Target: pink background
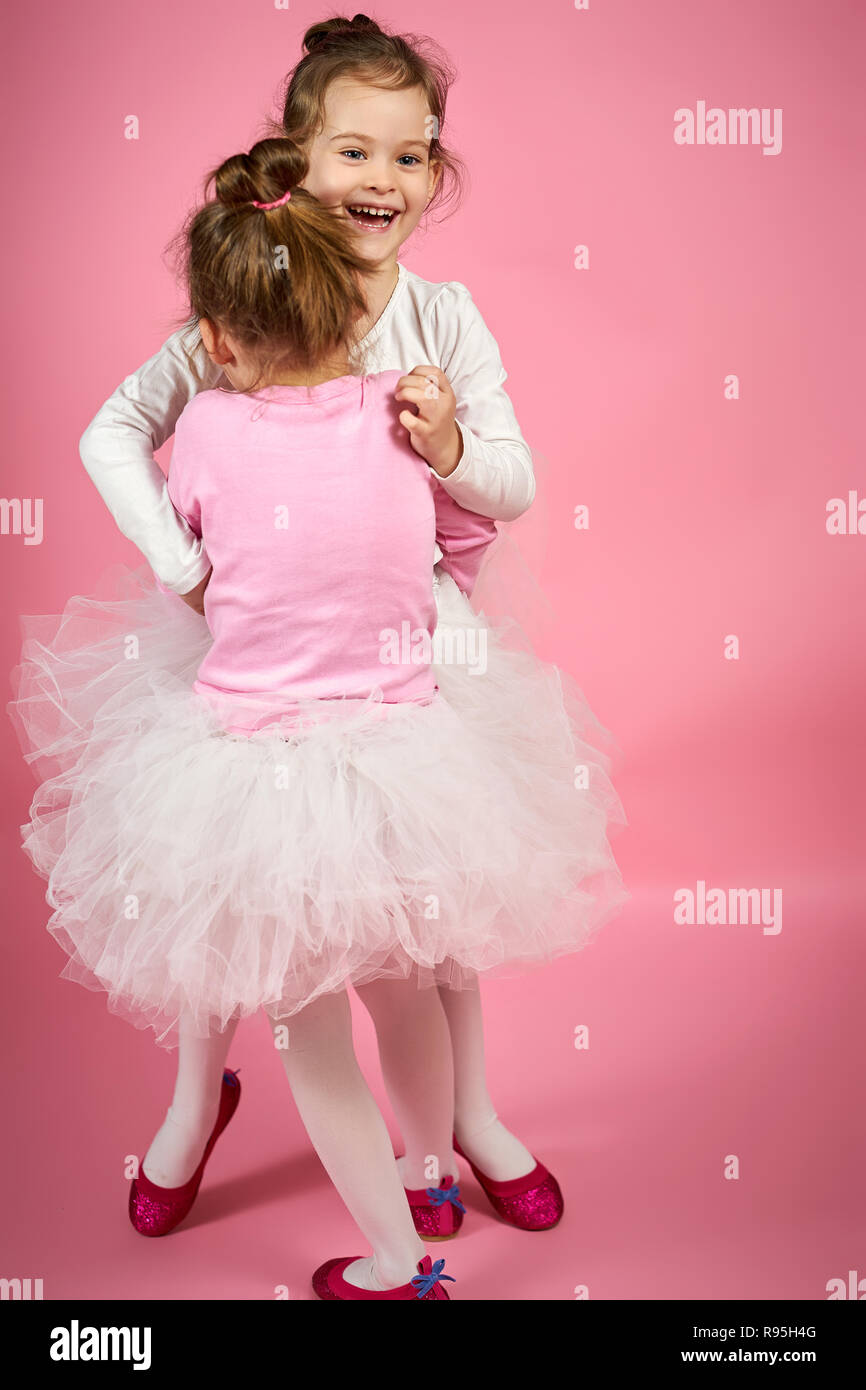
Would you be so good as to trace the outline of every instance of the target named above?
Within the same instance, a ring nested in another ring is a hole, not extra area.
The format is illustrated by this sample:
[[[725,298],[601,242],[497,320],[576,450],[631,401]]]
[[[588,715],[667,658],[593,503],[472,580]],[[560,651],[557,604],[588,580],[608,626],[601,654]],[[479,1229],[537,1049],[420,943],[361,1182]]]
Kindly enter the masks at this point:
[[[585,1284],[592,1299],[824,1299],[827,1280],[866,1270],[862,1058],[865,535],[828,536],[825,504],[863,484],[863,10],[854,0],[621,3],[408,3],[380,0],[371,12],[381,22],[435,36],[459,66],[445,133],[468,162],[472,189],[455,217],[417,237],[401,258],[426,278],[467,283],[499,342],[522,430],[546,462],[539,506],[518,526],[556,615],[539,648],[575,676],[621,749],[613,774],[631,822],[614,847],[634,900],[586,952],[537,976],[485,989],[491,1086],[500,1115],[561,1178],[568,1209],[555,1232],[532,1237],[497,1223],[469,1177],[465,1231],[446,1251],[456,1299],[568,1300]],[[5,496],[45,498],[44,543],[1,536],[5,666],[18,660],[18,613],[57,612],[115,560],[138,564],[78,461],[77,439],[102,400],[166,338],[182,305],[161,256],[211,165],[255,140],[309,23],[329,12],[324,5],[151,0],[147,6],[50,2],[7,19],[13,51],[4,79],[5,287]],[[308,1299],[311,1269],[362,1244],[306,1141],[262,1018],[241,1028],[229,1061],[242,1068],[243,1108],[213,1157],[195,1213],[169,1241],[142,1241],[127,1222],[123,1156],[144,1151],[169,1101],[173,1059],[58,974],[65,958],[45,931],[44,888],[17,845],[33,782],[4,719],[4,1087],[14,1130],[3,1146],[4,1277],[43,1277],[46,1297],[270,1299],[277,1283]],[[673,142],[673,111],[698,103],[783,109],[783,152],[768,158],[756,146],[680,147]],[[784,927],[675,925],[673,893],[701,880],[712,886],[782,888]],[[358,1007],[358,1048],[384,1106],[368,1019]],[[590,271],[572,268],[575,245],[589,245]],[[591,530],[573,529],[577,504],[590,506]],[[740,400],[723,398],[726,374],[740,376]],[[137,114],[140,141],[123,139],[123,118]],[[724,659],[726,635],[740,637],[740,660]],[[727,1154],[739,1156],[740,1179],[723,1178]],[[591,1030],[588,1052],[571,1043],[579,1024]]]

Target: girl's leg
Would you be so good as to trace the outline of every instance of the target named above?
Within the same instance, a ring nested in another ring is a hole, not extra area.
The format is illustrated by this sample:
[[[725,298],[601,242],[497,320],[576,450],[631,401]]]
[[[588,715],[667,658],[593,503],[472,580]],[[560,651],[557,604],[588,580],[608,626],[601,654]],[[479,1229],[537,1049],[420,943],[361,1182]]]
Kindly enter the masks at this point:
[[[173,1097],[164,1122],[154,1138],[142,1164],[146,1177],[159,1186],[176,1187],[186,1183],[197,1168],[217,1117],[220,1101],[223,1072],[228,1051],[237,1026],[237,1020],[231,1021],[224,1031],[207,1038],[198,1037],[192,1032],[187,1021],[182,1019],[179,1027],[178,1066]]]
[[[438,1184],[440,1178],[449,1174],[459,1177],[459,1162],[452,1149],[454,1110],[454,1074],[448,1023],[437,988],[421,988],[403,981],[383,979],[355,989],[375,1024],[384,1082],[404,1141],[405,1153],[398,1161],[398,1168],[404,1188],[419,1189]]]
[[[374,1252],[372,1258],[359,1258],[343,1272],[348,1282],[365,1289],[381,1290],[405,1285],[415,1275],[426,1250],[416,1232],[394,1160],[393,1150],[385,1123],[358,1065],[353,1046],[350,1005],[346,992],[323,995],[299,1013],[282,1022],[271,1019],[276,1046],[286,1072],[296,1104],[312,1144],[343,1201]]]
[[[454,1064],[455,1088],[455,1110],[454,1131],[461,1148],[476,1166],[494,1181],[506,1181],[529,1174],[536,1165],[532,1154],[499,1120],[487,1087],[485,1068],[483,1024],[480,993],[477,979],[473,987],[453,990],[441,986],[438,991],[448,1023]]]

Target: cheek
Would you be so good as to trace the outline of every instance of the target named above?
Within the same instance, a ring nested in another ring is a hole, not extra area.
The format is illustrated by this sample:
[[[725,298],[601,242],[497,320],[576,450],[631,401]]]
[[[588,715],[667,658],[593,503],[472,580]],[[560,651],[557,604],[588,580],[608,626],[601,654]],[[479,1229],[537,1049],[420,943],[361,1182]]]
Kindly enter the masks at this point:
[[[407,183],[404,190],[407,206],[411,211],[420,214],[425,208],[428,196],[427,187],[427,180],[426,176],[417,176]]]
[[[314,153],[310,159],[309,168],[304,181],[305,188],[327,206],[339,205],[354,185],[353,170],[326,157],[317,157]]]

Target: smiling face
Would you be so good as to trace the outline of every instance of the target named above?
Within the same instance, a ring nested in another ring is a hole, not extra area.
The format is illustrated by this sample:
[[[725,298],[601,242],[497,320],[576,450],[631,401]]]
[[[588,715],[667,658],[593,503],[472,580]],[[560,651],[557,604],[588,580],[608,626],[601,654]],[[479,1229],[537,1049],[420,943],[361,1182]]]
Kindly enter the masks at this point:
[[[351,78],[336,79],[326,93],[323,128],[308,147],[309,169],[303,186],[323,203],[351,222],[358,234],[357,248],[373,267],[396,262],[398,249],[417,225],[433,193],[442,167],[430,162],[428,154],[434,122],[420,87],[395,90],[372,86]]]

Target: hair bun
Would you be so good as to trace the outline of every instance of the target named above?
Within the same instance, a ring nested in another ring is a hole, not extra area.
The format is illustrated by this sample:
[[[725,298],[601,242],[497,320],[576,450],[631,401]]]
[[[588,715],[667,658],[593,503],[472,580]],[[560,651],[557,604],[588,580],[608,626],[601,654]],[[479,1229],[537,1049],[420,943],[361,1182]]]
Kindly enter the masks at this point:
[[[295,142],[286,138],[260,140],[249,152],[235,155],[225,161],[213,174],[216,197],[224,206],[235,207],[254,202],[274,202],[302,182],[308,167],[306,155]]]
[[[351,20],[345,17],[335,17],[313,25],[304,35],[303,46],[308,53],[313,51],[332,40],[338,40],[346,36],[363,31],[382,32],[377,23],[364,14],[355,14]]]

